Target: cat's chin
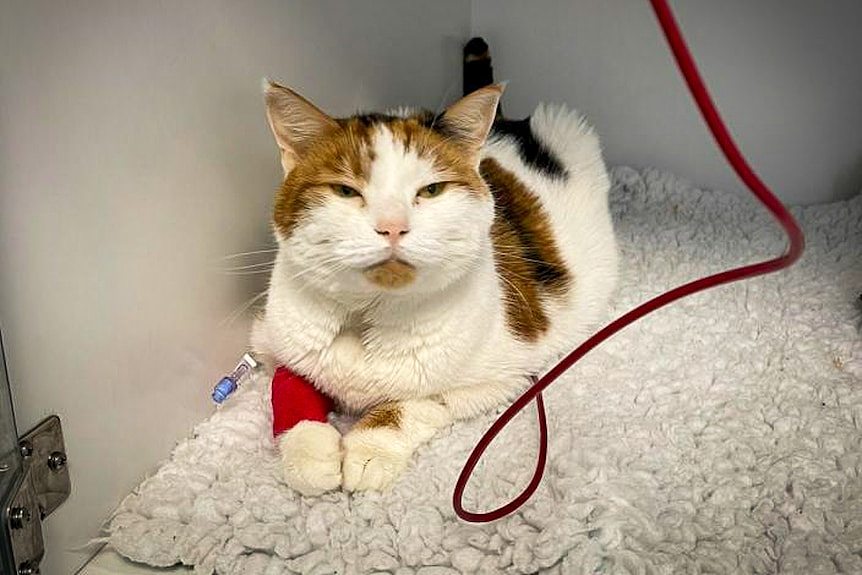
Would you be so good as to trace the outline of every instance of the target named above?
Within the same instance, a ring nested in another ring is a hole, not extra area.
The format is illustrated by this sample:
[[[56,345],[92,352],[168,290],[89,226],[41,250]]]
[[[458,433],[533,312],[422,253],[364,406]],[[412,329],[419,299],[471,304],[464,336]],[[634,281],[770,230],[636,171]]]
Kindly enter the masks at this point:
[[[367,280],[376,286],[389,290],[401,289],[408,286],[414,282],[416,277],[416,268],[409,263],[397,258],[391,258],[384,261],[366,268],[363,272]]]

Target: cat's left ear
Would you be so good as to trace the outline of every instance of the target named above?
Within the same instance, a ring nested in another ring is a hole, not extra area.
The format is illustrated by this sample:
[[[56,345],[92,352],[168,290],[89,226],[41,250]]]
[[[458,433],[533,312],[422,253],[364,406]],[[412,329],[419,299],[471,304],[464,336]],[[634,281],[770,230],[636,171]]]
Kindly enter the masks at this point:
[[[484,87],[469,94],[448,107],[441,117],[441,126],[454,137],[469,148],[472,152],[477,153],[486,140],[494,121],[499,101],[504,89],[503,84],[495,84]]]
[[[302,155],[310,144],[327,133],[339,129],[338,123],[294,91],[265,79],[264,86],[267,116],[274,136],[281,153],[281,162],[286,176],[295,164],[298,157]]]

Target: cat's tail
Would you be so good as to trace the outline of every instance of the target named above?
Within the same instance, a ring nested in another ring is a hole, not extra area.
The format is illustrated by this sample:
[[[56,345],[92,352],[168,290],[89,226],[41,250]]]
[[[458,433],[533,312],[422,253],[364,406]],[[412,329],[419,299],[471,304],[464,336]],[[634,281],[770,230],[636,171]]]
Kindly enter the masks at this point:
[[[492,62],[489,47],[482,37],[474,37],[467,42],[463,49],[463,96],[494,83]],[[502,118],[502,106],[498,103],[497,118]]]
[[[493,70],[489,48],[488,44],[480,37],[474,37],[467,42],[463,49],[463,95],[466,95],[474,91],[493,83]]]

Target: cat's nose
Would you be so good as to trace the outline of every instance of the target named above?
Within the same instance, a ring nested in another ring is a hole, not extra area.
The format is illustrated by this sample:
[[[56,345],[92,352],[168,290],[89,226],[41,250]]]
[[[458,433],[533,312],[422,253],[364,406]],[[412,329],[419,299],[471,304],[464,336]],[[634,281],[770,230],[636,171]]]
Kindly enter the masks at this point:
[[[409,227],[406,221],[402,219],[397,219],[395,220],[386,220],[378,222],[375,228],[376,233],[384,237],[394,246],[398,243],[399,240],[409,232]]]

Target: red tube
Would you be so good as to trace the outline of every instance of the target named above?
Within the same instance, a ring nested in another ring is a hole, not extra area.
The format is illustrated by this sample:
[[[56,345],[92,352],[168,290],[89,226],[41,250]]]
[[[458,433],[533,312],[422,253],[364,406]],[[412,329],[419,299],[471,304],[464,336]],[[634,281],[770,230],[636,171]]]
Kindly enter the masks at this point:
[[[650,0],[653,8],[680,70],[699,109],[715,140],[728,162],[749,189],[774,217],[784,230],[788,238],[788,245],[783,255],[766,261],[725,271],[681,285],[642,304],[611,322],[579,346],[530,387],[499,417],[479,441],[462,469],[453,493],[453,508],[461,519],[471,522],[489,522],[503,517],[515,511],[529,499],[538,487],[544,472],[547,450],[547,426],[541,392],[588,352],[625,327],[652,312],[679,299],[712,287],[777,271],[788,267],[798,260],[804,248],[804,236],[798,224],[785,207],[756,175],[737,147],[722,120],[695,65],[670,8],[665,0]],[[535,471],[532,479],[524,491],[509,503],[489,512],[471,512],[463,509],[463,494],[472,472],[488,446],[504,427],[534,398],[539,416],[540,448]]]

